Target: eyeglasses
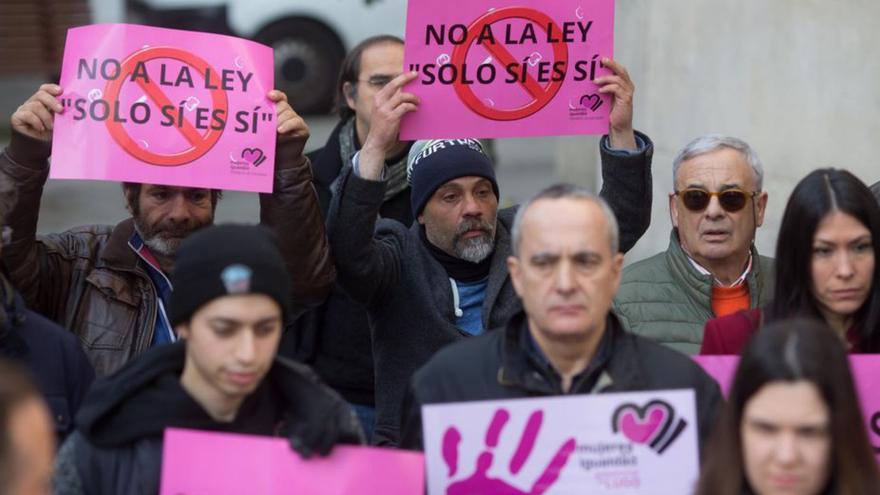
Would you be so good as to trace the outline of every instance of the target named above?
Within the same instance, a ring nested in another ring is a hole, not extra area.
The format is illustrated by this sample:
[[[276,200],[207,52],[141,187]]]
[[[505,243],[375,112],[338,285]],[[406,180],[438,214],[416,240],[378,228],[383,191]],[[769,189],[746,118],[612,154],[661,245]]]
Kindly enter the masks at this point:
[[[695,212],[701,212],[707,208],[712,198],[717,196],[719,203],[724,210],[732,213],[742,210],[746,205],[748,200],[760,193],[758,192],[749,192],[735,188],[728,189],[716,192],[712,192],[697,188],[689,188],[681,191],[676,191],[673,195],[680,197],[685,207],[689,210]]]
[[[379,89],[383,88],[397,76],[385,75],[374,75],[366,79],[358,79],[359,82],[364,82],[373,87]]]

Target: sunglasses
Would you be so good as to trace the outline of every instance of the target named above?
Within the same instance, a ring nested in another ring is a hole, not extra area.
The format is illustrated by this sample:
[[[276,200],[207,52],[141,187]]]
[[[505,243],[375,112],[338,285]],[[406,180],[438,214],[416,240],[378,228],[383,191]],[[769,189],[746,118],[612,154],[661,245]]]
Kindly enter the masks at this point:
[[[746,205],[749,199],[760,193],[758,192],[749,192],[734,188],[725,190],[718,192],[712,192],[697,188],[690,188],[680,191],[676,191],[673,195],[680,197],[685,207],[689,210],[695,212],[701,212],[707,208],[712,198],[717,196],[719,203],[724,210],[728,212],[736,212],[742,210]]]

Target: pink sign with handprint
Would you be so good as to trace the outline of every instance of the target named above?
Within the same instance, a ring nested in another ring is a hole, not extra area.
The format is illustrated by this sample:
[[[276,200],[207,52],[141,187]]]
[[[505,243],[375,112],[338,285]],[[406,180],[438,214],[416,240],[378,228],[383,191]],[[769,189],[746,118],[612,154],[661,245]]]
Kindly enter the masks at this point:
[[[592,493],[660,494],[689,492],[698,474],[697,429],[693,392],[689,390],[628,393],[431,405],[422,408],[429,495],[554,495]]]

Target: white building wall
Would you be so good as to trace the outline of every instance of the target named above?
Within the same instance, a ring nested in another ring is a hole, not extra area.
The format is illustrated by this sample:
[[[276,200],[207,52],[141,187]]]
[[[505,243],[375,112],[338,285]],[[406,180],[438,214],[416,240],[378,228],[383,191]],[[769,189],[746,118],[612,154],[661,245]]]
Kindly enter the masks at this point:
[[[635,125],[654,139],[654,198],[651,228],[628,257],[629,262],[666,249],[670,226],[667,195],[672,190],[671,161],[677,151],[696,135],[715,132],[741,137],[755,148],[765,165],[765,188],[770,194],[766,222],[758,232],[758,251],[773,256],[777,229],[787,198],[797,181],[814,168],[831,165],[849,169],[868,184],[880,180],[880,167],[875,151],[880,128],[880,1],[871,0],[618,0],[616,15],[616,57],[629,68],[637,86]],[[588,185],[595,182],[595,169],[572,167],[569,157],[584,153],[595,155],[595,146],[581,140],[559,139],[557,155],[559,175]]]

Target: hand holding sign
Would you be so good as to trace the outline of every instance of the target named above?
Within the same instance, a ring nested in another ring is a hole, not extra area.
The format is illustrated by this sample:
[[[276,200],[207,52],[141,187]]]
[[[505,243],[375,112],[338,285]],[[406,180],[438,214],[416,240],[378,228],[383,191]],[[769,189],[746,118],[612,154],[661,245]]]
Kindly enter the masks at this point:
[[[13,114],[11,118],[11,125],[12,129],[27,136],[44,141],[51,141],[54,124],[54,114],[63,112],[62,104],[55,98],[63,93],[60,86],[53,84],[43,84],[36,93],[23,103]]]
[[[310,136],[310,130],[304,119],[297,114],[288,102],[286,94],[278,90],[273,90],[268,93],[267,97],[272,101],[276,103],[277,138],[280,143],[290,143],[290,146],[297,146],[294,150],[295,156],[301,155],[307,141]]]
[[[605,94],[609,93],[613,96],[609,118],[609,136],[612,147],[616,149],[626,149],[633,150],[637,149],[632,123],[633,119],[633,98],[635,87],[625,67],[621,64],[606,57],[602,62],[603,66],[611,69],[613,74],[600,77],[593,81],[599,86],[598,93]]]
[[[419,75],[415,72],[408,72],[398,76],[391,81],[375,94],[371,118],[370,129],[360,155],[360,173],[362,177],[372,180],[378,180],[385,163],[385,156],[391,151],[398,141],[401,118],[408,113],[413,112],[417,109],[420,102],[419,98],[411,93],[403,91],[403,86],[415,79]]]

